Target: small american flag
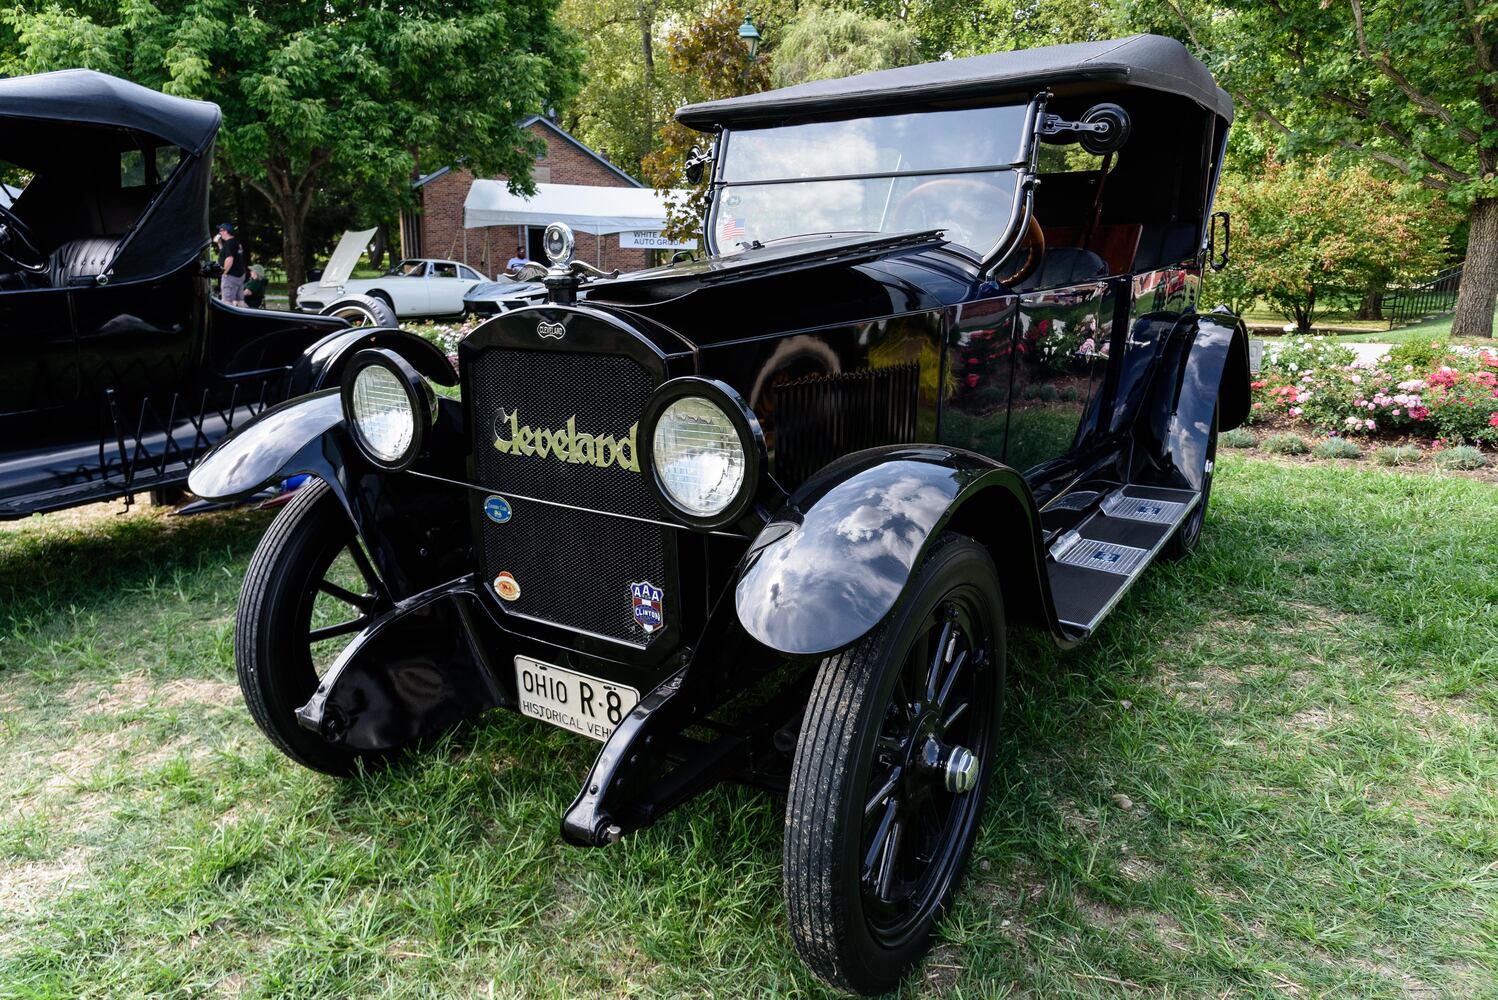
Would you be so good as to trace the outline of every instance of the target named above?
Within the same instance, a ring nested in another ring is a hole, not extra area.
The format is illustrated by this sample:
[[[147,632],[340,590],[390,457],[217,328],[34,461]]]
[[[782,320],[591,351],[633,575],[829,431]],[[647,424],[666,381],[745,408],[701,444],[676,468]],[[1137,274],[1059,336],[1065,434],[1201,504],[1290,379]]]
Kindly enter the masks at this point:
[[[746,231],[741,221],[733,217],[725,217],[719,220],[718,229],[719,242],[725,243],[737,240],[746,235]]]

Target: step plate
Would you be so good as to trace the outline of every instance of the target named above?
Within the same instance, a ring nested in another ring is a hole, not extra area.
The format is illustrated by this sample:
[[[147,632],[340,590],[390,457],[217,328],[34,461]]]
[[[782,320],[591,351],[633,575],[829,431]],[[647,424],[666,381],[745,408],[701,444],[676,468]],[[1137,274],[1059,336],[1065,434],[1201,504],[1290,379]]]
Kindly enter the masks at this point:
[[[1184,503],[1114,494],[1102,503],[1102,508],[1106,516],[1159,524],[1173,524],[1178,522],[1184,517],[1187,507]]]
[[[1130,574],[1147,559],[1150,553],[1145,549],[1094,540],[1082,539],[1065,551],[1058,561],[1084,568],[1126,576]]]

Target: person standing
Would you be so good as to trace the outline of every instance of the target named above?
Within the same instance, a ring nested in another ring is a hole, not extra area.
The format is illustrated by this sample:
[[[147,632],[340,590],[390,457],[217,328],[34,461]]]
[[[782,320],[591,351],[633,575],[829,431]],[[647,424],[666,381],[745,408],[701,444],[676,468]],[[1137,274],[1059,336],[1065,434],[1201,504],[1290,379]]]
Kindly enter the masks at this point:
[[[513,273],[530,262],[525,250],[524,246],[518,246],[514,257],[510,258],[506,266],[506,271]]]
[[[242,307],[245,292],[246,254],[243,245],[235,233],[232,223],[224,222],[219,224],[215,238],[218,248],[218,260],[220,267],[220,297],[221,301]]]

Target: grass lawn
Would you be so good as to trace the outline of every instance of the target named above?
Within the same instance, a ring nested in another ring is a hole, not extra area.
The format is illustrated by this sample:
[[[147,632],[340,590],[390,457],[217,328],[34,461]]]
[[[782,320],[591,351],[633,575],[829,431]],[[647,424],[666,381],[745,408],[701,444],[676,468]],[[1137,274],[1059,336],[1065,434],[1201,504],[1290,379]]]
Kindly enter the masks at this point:
[[[1202,549],[1186,563],[1154,567],[1089,644],[1062,656],[1031,636],[1013,641],[1002,762],[967,886],[911,996],[1494,997],[1498,983],[1498,489],[1466,478],[1285,465],[1224,454]],[[790,946],[778,887],[782,803],[739,788],[718,789],[614,848],[587,852],[562,845],[556,827],[597,745],[500,713],[461,730],[447,745],[386,773],[342,784],[295,768],[254,731],[234,689],[230,629],[239,577],[267,517],[253,512],[176,520],[148,510],[120,516],[94,508],[0,528],[0,997],[536,997],[823,996]]]

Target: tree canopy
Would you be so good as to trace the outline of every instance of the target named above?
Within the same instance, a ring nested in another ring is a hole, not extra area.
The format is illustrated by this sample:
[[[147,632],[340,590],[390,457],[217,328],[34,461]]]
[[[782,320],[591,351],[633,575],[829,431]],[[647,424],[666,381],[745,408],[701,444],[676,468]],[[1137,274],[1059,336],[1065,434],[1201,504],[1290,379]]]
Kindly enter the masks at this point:
[[[1436,190],[1470,215],[1471,228],[1461,296],[1452,331],[1458,335],[1491,336],[1494,301],[1498,294],[1498,0],[1220,0],[1210,3],[1166,0],[1177,24],[1239,102],[1244,115],[1269,124],[1287,154],[1329,151],[1362,160],[1402,182]],[[1156,6],[1135,0],[1129,9],[1137,16],[1159,18]]]
[[[815,80],[830,79],[913,64],[921,61],[919,39],[914,27],[904,22],[877,18],[857,10],[813,7],[804,11],[777,42],[771,70],[771,85],[782,87]]]
[[[293,289],[305,272],[303,229],[320,186],[334,173],[378,190],[402,190],[417,170],[461,162],[479,174],[506,175],[516,190],[528,190],[537,141],[518,127],[525,116],[564,103],[576,90],[582,54],[554,19],[551,0],[404,0],[399,4],[331,0],[309,3],[215,0],[88,0],[65,8],[56,4],[19,6],[0,16],[16,40],[1,69],[13,73],[79,66],[103,70],[171,93],[216,101],[225,112],[216,162],[261,195],[281,222],[284,258]]]

